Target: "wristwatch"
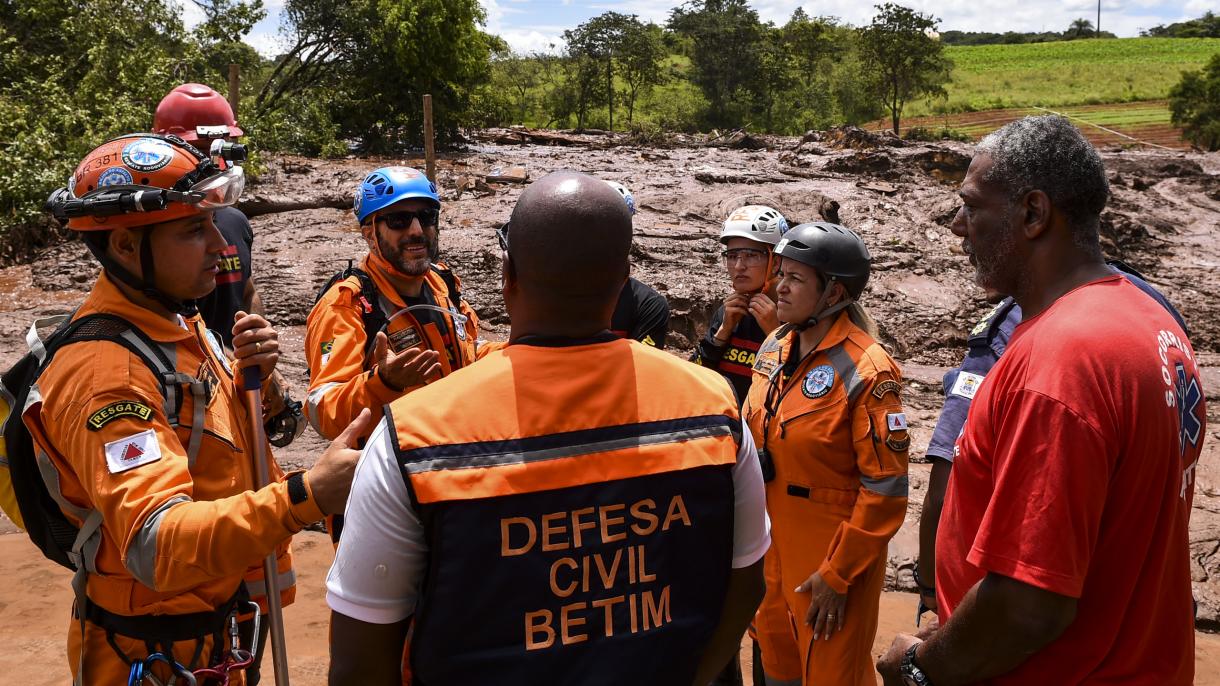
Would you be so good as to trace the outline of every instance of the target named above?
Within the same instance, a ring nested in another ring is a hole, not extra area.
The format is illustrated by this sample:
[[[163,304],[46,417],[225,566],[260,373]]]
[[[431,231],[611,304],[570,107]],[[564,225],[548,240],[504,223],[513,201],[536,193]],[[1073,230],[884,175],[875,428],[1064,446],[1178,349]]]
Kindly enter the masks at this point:
[[[921,644],[917,643],[909,648],[905,653],[900,665],[899,674],[902,679],[905,686],[932,686],[932,682],[922,670],[916,665],[915,661],[917,648]]]

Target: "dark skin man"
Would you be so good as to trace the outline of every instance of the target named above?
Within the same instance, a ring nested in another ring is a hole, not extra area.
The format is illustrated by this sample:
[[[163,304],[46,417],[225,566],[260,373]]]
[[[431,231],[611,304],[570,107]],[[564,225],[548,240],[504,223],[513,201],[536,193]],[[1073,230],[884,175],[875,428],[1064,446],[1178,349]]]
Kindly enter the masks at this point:
[[[506,247],[502,268],[504,301],[511,318],[510,342],[532,337],[587,339],[608,332],[612,312],[628,272],[628,256],[631,240],[630,216],[620,197],[605,182],[577,173],[555,173],[537,181],[522,194],[502,235]],[[371,624],[332,611],[330,684],[400,685],[401,681],[401,656],[411,618],[391,624]],[[694,685],[706,685],[738,649],[740,639],[763,595],[762,561],[752,566],[732,570],[718,625],[699,659]],[[590,227],[575,241],[568,227]]]
[[[1080,286],[1111,274],[1099,253],[1081,249],[1074,240],[1068,219],[1041,189],[1024,192],[1012,203],[1005,189],[984,179],[992,167],[992,157],[982,152],[973,159],[959,194],[963,203],[951,226],[953,233],[963,239],[963,248],[977,271],[976,280],[982,287],[1012,294],[1028,318],[1034,318],[1063,295]],[[1032,586],[999,574],[990,573],[968,591],[946,625],[926,633],[916,652],[916,663],[934,685],[948,686],[975,682],[1009,672],[1059,637],[1075,619],[1078,600]],[[900,633],[876,665],[887,685],[903,684],[898,671],[905,652],[921,639]]]

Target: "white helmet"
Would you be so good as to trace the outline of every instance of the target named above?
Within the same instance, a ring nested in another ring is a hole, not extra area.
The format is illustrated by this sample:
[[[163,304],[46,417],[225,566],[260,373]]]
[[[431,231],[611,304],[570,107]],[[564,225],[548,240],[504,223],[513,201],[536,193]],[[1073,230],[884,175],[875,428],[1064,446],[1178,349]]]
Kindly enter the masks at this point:
[[[610,180],[604,180],[607,184],[621,195],[625,200],[632,216],[636,213],[636,206],[633,194],[631,192],[626,186],[618,182]]]
[[[775,209],[759,205],[748,205],[735,210],[724,223],[719,241],[726,244],[730,238],[739,237],[774,246],[789,229],[786,219]]]

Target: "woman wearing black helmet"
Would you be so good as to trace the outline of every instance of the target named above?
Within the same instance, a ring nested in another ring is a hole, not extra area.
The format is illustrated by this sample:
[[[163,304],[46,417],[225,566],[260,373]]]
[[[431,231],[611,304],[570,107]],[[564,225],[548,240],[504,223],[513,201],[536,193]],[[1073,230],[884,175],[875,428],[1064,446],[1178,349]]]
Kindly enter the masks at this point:
[[[900,401],[900,368],[875,340],[876,327],[858,302],[870,273],[868,249],[856,234],[840,225],[817,222],[795,226],[776,244],[775,253],[780,259],[777,310],[782,326],[762,345],[754,365],[754,378],[743,413],[757,442],[767,484],[768,509],[773,525],[773,546],[767,557],[767,594],[756,618],[764,671],[770,682],[860,685],[875,683],[870,653],[877,626],[879,599],[885,575],[887,543],[902,524],[907,504],[907,425]]]

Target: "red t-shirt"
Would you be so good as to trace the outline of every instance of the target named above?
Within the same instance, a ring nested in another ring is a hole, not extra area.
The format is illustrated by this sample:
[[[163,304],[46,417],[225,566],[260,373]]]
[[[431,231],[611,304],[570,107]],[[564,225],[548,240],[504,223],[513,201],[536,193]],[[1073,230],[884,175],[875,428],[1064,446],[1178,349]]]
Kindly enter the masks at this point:
[[[1191,684],[1195,666],[1188,537],[1194,468],[1201,451],[1206,413],[1198,368],[1185,334],[1163,307],[1119,275],[1080,286],[1016,328],[1007,350],[980,387],[959,441],[937,540],[936,577],[941,621],[946,622],[969,589],[991,572],[1079,600],[1076,619],[1061,637],[992,684]]]

